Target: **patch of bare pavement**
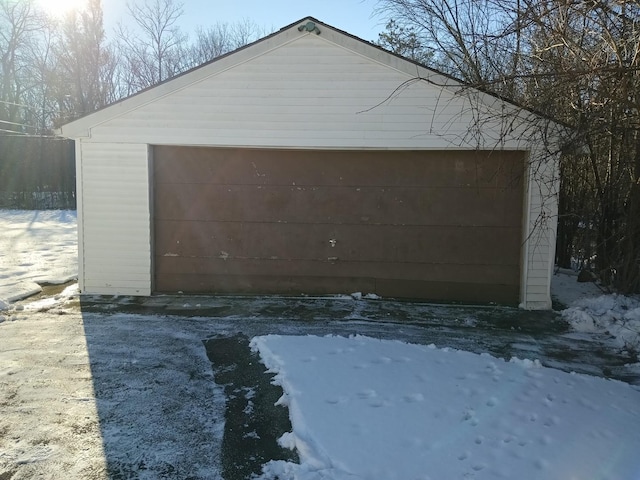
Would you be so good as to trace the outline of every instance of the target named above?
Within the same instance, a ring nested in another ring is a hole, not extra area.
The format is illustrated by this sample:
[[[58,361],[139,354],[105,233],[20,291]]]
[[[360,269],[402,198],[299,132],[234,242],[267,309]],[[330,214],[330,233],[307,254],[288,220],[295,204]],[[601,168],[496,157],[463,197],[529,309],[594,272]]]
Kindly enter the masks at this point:
[[[298,463],[297,453],[280,446],[277,441],[281,436],[292,429],[287,409],[276,405],[283,393],[282,388],[272,384],[273,374],[265,373],[265,369],[257,353],[250,351],[249,338],[242,334],[228,336],[217,336],[204,342],[209,357],[212,363],[216,383],[224,388],[226,400],[224,433],[221,448],[221,462],[222,476],[227,480],[244,480],[261,473],[262,465],[272,460],[285,460]]]
[[[10,311],[0,326],[0,480],[44,478],[61,479],[244,479],[259,471],[261,463],[276,458],[294,459],[295,452],[280,449],[274,440],[288,429],[286,408],[273,406],[280,394],[247,344],[249,337],[266,334],[361,335],[455,348],[505,358],[534,358],[553,368],[621,379],[639,385],[639,379],[623,367],[629,360],[613,349],[604,337],[574,333],[554,312],[530,312],[500,307],[476,307],[359,299],[350,297],[324,298],[156,296],[148,298],[87,296],[50,302],[48,298],[26,300]]]

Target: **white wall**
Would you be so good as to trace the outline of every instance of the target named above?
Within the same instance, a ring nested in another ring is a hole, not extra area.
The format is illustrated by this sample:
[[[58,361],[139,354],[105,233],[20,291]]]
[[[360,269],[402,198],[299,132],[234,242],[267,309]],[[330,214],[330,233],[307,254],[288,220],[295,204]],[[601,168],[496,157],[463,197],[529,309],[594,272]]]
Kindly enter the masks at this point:
[[[83,293],[96,294],[150,295],[151,291],[151,232],[148,146],[143,144],[99,143],[80,142],[78,149],[82,156],[78,158],[79,184],[78,192],[79,234],[81,247],[79,252],[80,288]]]
[[[321,148],[360,148],[439,149],[457,147],[475,149],[479,139],[472,133],[477,113],[466,95],[455,95],[456,88],[444,89],[426,81],[414,80],[417,70],[410,73],[391,68],[381,62],[396,58],[376,49],[370,48],[375,58],[370,58],[332,43],[323,35],[296,33],[295,37],[253,57],[246,51],[237,52],[239,63],[226,66],[214,63],[175,81],[186,85],[162,93],[163,85],[112,108],[123,113],[93,125],[89,128],[92,141],[231,146]],[[482,126],[488,139],[501,137],[501,124]],[[510,148],[519,148],[517,140],[503,146]],[[495,136],[488,132],[496,128]],[[440,76],[434,82],[444,81]]]
[[[521,297],[522,307],[529,309],[551,309],[550,287],[555,259],[555,250],[557,230],[557,193],[558,155],[550,156],[541,151],[533,149],[530,160],[527,185],[528,209],[525,213],[523,233],[524,239],[523,278],[521,288]]]

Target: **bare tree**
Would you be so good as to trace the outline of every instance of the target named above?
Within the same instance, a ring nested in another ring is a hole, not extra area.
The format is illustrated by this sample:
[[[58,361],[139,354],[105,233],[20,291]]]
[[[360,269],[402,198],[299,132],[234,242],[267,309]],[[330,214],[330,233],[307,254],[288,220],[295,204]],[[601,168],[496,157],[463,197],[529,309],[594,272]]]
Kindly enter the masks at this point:
[[[517,6],[509,2],[490,0],[380,0],[379,13],[388,17],[395,27],[410,32],[414,39],[425,49],[433,52],[432,66],[472,84],[479,84],[495,80],[511,70],[514,56],[520,47],[514,26],[517,16]]]
[[[127,93],[132,93],[165,80],[183,71],[186,67],[183,54],[189,37],[181,32],[177,23],[183,13],[183,3],[177,3],[173,0],[147,0],[144,4],[128,3],[127,8],[140,33],[135,33],[120,24],[117,30],[118,40],[120,44],[119,53],[124,56],[127,71],[123,79],[127,86]]]
[[[640,290],[640,102],[640,6],[637,2],[542,0],[380,0],[380,10],[406,28],[413,28],[422,43],[440,52],[435,59],[436,66],[460,78],[472,86],[508,97],[524,106],[570,124],[582,150],[574,149],[562,159],[561,168],[559,259],[564,266],[577,259],[598,271],[603,280],[626,292]]]
[[[384,31],[380,33],[377,43],[380,46],[391,52],[424,64],[431,62],[434,58],[435,53],[432,49],[425,46],[420,39],[414,27],[411,26],[407,27],[399,25],[395,20],[391,19],[387,23]]]
[[[0,0],[0,130],[5,130],[19,132],[26,126],[24,121],[25,109],[30,107],[25,104],[25,93],[28,87],[29,75],[28,71],[31,61],[30,55],[35,36],[41,32],[44,26],[43,19],[36,10],[32,0],[17,2],[10,0]]]
[[[30,44],[30,60],[27,69],[29,73],[23,98],[23,102],[29,107],[23,110],[23,117],[26,124],[34,126],[36,131],[42,135],[49,134],[54,119],[58,117],[58,107],[53,97],[54,86],[56,81],[54,72],[56,71],[55,40],[56,32],[55,25],[48,22]]]
[[[640,6],[632,3],[596,2],[548,2],[528,4],[528,20],[538,31],[531,50],[535,60],[534,77],[548,76],[554,83],[549,90],[555,94],[547,100],[555,115],[564,117],[576,127],[588,149],[583,156],[581,171],[567,169],[560,198],[566,201],[572,197],[586,198],[581,211],[565,211],[567,218],[561,218],[561,226],[576,217],[581,220],[576,234],[588,239],[564,255],[572,254],[584,259],[584,264],[595,269],[606,283],[612,283],[623,291],[638,291],[640,287],[640,221],[638,195],[640,172],[638,168],[640,122],[638,93],[640,86],[640,27],[637,22]]]
[[[106,40],[103,24],[103,14],[100,0],[90,0],[84,10],[69,12],[60,25],[59,39],[55,46],[56,67],[52,74],[55,82],[52,86],[59,109],[61,121],[67,121],[94,111],[107,104],[112,97],[112,86],[108,80],[113,62],[112,53],[106,45]]]
[[[210,61],[219,56],[239,48],[260,38],[268,33],[265,29],[260,27],[251,20],[246,19],[238,23],[231,24],[224,22],[216,23],[205,30],[201,27],[196,30],[196,35],[194,41],[189,50],[188,62],[190,67],[194,67]]]

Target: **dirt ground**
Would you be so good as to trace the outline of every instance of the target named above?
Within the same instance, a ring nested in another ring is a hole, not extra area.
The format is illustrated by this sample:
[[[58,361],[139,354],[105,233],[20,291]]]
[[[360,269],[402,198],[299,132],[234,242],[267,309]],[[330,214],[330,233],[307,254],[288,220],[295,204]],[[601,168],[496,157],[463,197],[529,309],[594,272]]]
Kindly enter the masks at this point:
[[[532,312],[496,307],[458,307],[371,300],[298,298],[154,297],[145,299],[94,297],[82,299],[48,290],[41,298],[28,300],[11,309],[0,326],[0,480],[41,479],[230,479],[229,466],[224,464],[225,412],[234,394],[234,375],[220,376],[237,368],[220,360],[213,367],[204,344],[208,340],[268,334],[360,334],[490,353],[499,357],[538,358],[543,364],[559,369],[622,379],[638,385],[638,377],[624,369],[628,361],[609,347],[605,338],[572,333],[554,312]],[[246,400],[256,393],[251,386],[239,387],[244,388]],[[243,454],[253,456],[250,448]]]

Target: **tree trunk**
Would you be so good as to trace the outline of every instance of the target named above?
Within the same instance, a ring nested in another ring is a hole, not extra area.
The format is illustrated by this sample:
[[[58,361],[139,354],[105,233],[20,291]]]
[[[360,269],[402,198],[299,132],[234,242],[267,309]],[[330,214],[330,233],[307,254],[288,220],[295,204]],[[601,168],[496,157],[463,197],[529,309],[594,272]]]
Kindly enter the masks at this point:
[[[636,143],[634,163],[634,176],[627,203],[626,216],[626,224],[625,235],[623,243],[623,250],[622,262],[618,270],[617,287],[624,293],[640,293],[640,132],[636,132]]]

